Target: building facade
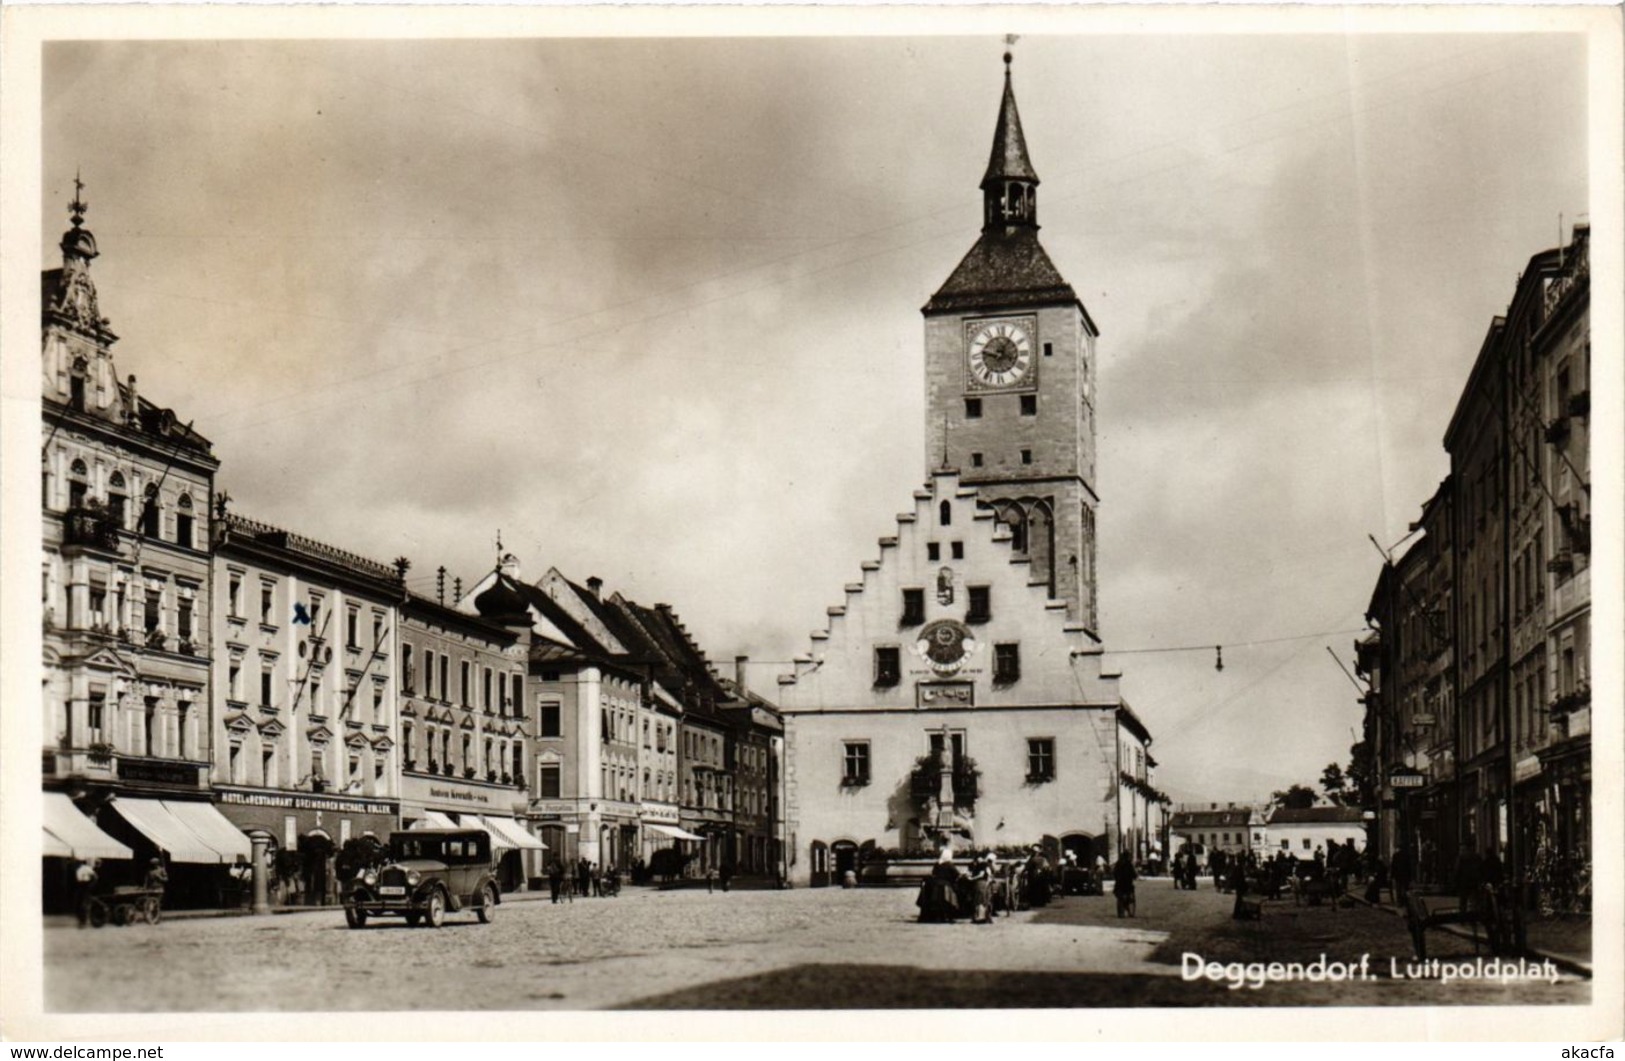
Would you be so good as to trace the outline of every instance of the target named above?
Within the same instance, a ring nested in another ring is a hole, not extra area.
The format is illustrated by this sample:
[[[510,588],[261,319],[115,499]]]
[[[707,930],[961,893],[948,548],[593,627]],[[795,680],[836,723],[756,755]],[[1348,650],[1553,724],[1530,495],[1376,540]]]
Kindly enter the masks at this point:
[[[1352,845],[1357,852],[1365,850],[1367,835],[1362,808],[1326,805],[1303,808],[1278,808],[1269,815],[1266,842],[1269,848],[1288,854],[1301,860],[1313,860],[1317,855],[1326,856],[1331,850],[1331,845]]]
[[[233,513],[222,513],[215,523],[213,703],[213,788],[221,812],[241,831],[267,833],[277,899],[320,906],[338,901],[336,858],[346,843],[367,833],[384,842],[400,821],[399,686],[397,670],[404,568],[395,568]]]
[[[1198,808],[1181,806],[1172,813],[1169,826],[1174,855],[1189,854],[1196,858],[1198,865],[1208,866],[1214,852],[1223,852],[1227,855],[1245,855],[1252,851],[1262,854],[1266,844],[1262,816],[1251,807],[1241,807],[1231,804],[1221,808],[1215,803]]]
[[[1383,787],[1378,841],[1385,858],[1403,850],[1423,880],[1447,881],[1463,853],[1497,858],[1528,902],[1558,893],[1568,908],[1585,906],[1582,882],[1590,873],[1589,490],[1589,229],[1581,224],[1567,245],[1534,255],[1521,275],[1506,314],[1492,321],[1444,438],[1452,470],[1414,527],[1419,536],[1380,576],[1370,607],[1376,634],[1361,646],[1362,665],[1373,680],[1367,699],[1367,739],[1375,735]]]
[[[44,753],[42,771],[46,790],[64,794],[131,851],[127,864],[106,866],[104,877],[135,876],[150,856],[170,862],[173,903],[215,902],[225,878],[223,867],[247,855],[246,841],[223,830],[208,802],[215,735],[210,724],[210,660],[214,650],[210,593],[211,508],[217,461],[206,438],[138,392],[135,375],[120,379],[111,349],[117,338],[102,315],[91,267],[100,250],[83,222],[86,206],[76,193],[69,228],[60,241],[62,265],[42,273],[42,556]],[[55,905],[69,889],[65,859],[46,867],[47,904]],[[199,843],[184,821],[207,831],[219,844]]]
[[[504,890],[522,889],[531,878],[543,877],[542,844],[531,835],[523,820],[527,809],[530,768],[526,689],[529,643],[529,626],[506,626],[461,612],[436,600],[409,594],[402,603],[399,666],[400,695],[401,817],[403,826],[456,824],[486,826],[499,859],[499,883]]]

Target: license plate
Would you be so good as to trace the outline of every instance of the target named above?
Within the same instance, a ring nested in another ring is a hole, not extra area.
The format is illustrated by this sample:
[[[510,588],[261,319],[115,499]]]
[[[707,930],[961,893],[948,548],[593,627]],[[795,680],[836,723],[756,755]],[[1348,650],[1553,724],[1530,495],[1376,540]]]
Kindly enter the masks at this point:
[[[388,895],[400,896],[405,894],[405,888],[398,886],[384,886],[379,889],[381,894]]]

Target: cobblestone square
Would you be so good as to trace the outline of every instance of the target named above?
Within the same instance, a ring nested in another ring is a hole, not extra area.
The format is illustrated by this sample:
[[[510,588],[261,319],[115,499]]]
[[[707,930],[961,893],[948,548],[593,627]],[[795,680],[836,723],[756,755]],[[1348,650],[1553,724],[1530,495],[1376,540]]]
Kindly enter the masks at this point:
[[[384,921],[353,932],[336,909],[262,917],[205,918],[101,931],[51,926],[45,936],[46,1007],[63,1012],[632,1009],[1117,1007],[1121,1006],[1575,1004],[1589,999],[1589,983],[1573,978],[1510,985],[1389,979],[1390,957],[1403,965],[1411,953],[1402,921],[1378,910],[1266,904],[1263,922],[1234,923],[1229,916],[1231,899],[1207,886],[1196,892],[1176,891],[1164,880],[1143,881],[1136,919],[1118,920],[1111,897],[1072,897],[986,925],[916,923],[913,889],[804,890],[722,892],[629,890],[622,897],[555,905],[528,897],[504,903],[490,926],[459,913],[438,931]],[[1368,953],[1374,978],[1364,983],[1272,983],[1255,990],[1181,978],[1181,960],[1187,951],[1217,962],[1312,961],[1322,954],[1347,962]],[[1440,959],[1471,958],[1471,945],[1443,934],[1429,943]],[[240,976],[245,955],[255,955],[253,977]]]

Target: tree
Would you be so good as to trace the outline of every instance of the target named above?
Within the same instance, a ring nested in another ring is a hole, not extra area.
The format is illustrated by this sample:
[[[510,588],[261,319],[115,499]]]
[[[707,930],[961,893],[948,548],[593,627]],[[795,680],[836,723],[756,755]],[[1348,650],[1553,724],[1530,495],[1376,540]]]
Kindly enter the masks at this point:
[[[1377,773],[1370,743],[1364,739],[1350,747],[1350,762],[1344,774],[1348,797],[1347,805],[1373,807],[1377,799]]]
[[[1350,794],[1347,790],[1347,781],[1345,773],[1339,764],[1334,762],[1327,765],[1322,773],[1320,784],[1323,794],[1333,803],[1342,806],[1347,806]]]
[[[1312,787],[1294,783],[1286,790],[1272,793],[1272,804],[1276,807],[1283,807],[1291,809],[1306,809],[1314,806],[1317,799],[1315,791]]]

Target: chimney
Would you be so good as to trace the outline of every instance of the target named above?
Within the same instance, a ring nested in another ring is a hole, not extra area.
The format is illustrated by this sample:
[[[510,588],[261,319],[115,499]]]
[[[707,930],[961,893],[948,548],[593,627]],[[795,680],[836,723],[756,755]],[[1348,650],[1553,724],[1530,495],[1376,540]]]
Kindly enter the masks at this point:
[[[590,576],[587,580],[587,587],[595,599],[602,600],[602,594],[603,580],[596,576]]]
[[[750,658],[746,655],[735,655],[735,682],[742,697],[748,692],[748,687],[746,675],[746,669]]]

